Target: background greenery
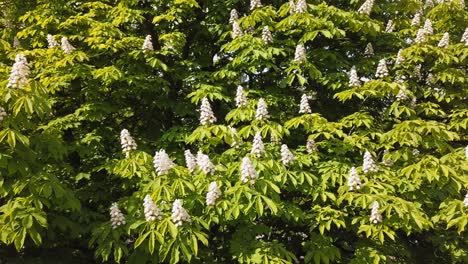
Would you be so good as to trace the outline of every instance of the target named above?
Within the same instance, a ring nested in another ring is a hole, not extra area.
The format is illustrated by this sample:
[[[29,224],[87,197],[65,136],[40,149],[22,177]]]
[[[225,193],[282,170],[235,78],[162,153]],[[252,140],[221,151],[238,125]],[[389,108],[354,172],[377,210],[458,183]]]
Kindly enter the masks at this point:
[[[177,263],[464,263],[468,263],[467,209],[462,202],[468,188],[468,163],[466,155],[468,116],[467,62],[468,46],[460,40],[467,26],[468,14],[462,1],[376,1],[369,15],[356,13],[363,1],[308,1],[307,13],[291,13],[288,1],[263,1],[263,7],[251,10],[249,1],[223,0],[19,1],[1,1],[0,76],[0,104],[8,114],[0,123],[0,262],[68,262]],[[192,174],[185,168],[184,149],[201,150],[216,164],[217,173],[207,176],[198,169]],[[25,54],[31,67],[28,86],[19,89],[6,86],[16,54]],[[152,154],[164,148],[176,165],[168,175],[157,176],[152,163]],[[178,228],[171,221],[172,201],[181,198],[193,221]],[[239,167],[244,156],[249,156],[260,176],[254,185],[241,182]],[[146,222],[143,213],[143,197],[148,193],[165,215],[161,221]],[[199,104],[207,96],[218,120],[214,125],[199,126]],[[120,131],[126,128],[135,139],[139,147],[126,159],[120,147]],[[109,220],[109,206],[116,201],[127,219],[125,225],[112,229]],[[58,42],[65,35],[76,50],[68,54],[57,48],[47,48],[47,34],[52,34]],[[217,181],[223,193],[215,206],[206,206],[205,197],[210,181]],[[250,154],[253,135],[261,131],[267,154],[259,159]],[[290,147],[296,158],[292,165],[284,166],[281,161],[280,144],[270,141],[271,136]],[[425,43],[415,44],[413,40],[426,19],[431,19],[434,30]],[[356,167],[364,185],[359,191],[348,191],[347,180],[351,166]],[[378,167],[377,173],[363,174],[361,165],[365,150],[370,150]],[[229,18],[233,7],[239,12],[239,24],[244,36],[232,39]],[[271,118],[266,121],[254,120],[258,98],[265,98]],[[236,109],[234,97],[239,84],[248,92],[249,106]],[[350,87],[348,73],[353,65],[367,81],[360,87]],[[370,222],[371,203],[379,201],[383,222],[376,224]],[[295,47],[301,42],[307,50],[307,63],[294,62]],[[387,60],[390,76],[379,79],[374,76],[380,59]],[[298,114],[301,94],[309,95],[312,114]],[[265,44],[260,37],[265,25],[273,32],[273,43]],[[143,52],[142,47],[146,35],[152,35],[154,51]],[[316,140],[318,151],[309,154],[305,147],[307,138]],[[451,36],[449,48],[437,47],[445,31]],[[409,99],[399,101],[394,98],[404,86]],[[420,26],[411,26],[412,17],[421,10]],[[365,56],[364,50],[369,41],[373,46],[375,55]],[[404,63],[394,64],[399,49],[403,49]],[[390,18],[396,26],[394,32],[384,32]],[[386,149],[385,160],[393,161],[392,167],[381,164]],[[230,147],[235,139],[243,141],[236,147]],[[227,126],[237,127],[238,138]],[[430,73],[434,81],[426,81]]]

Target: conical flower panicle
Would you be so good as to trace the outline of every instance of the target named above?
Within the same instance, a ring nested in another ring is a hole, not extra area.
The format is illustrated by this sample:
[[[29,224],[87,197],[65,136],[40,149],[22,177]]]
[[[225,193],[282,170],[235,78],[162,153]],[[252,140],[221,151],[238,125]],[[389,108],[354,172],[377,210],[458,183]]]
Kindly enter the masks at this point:
[[[361,188],[361,184],[362,184],[359,176],[355,167],[352,167],[350,171],[348,179],[348,183],[349,191],[353,191],[358,190]]]
[[[309,104],[307,95],[303,94],[301,98],[300,105],[299,115],[300,114],[310,114],[312,112]]]
[[[402,54],[402,49],[400,49],[397,54],[397,57],[395,61],[395,65],[397,65],[402,64],[405,60],[404,56]]]
[[[421,80],[422,76],[421,72],[422,68],[422,66],[423,65],[419,64],[417,65],[416,65],[414,69],[413,74],[416,79]]]
[[[245,93],[242,86],[239,85],[237,88],[236,95],[236,107],[241,108],[239,107],[244,107],[248,105],[248,101]]]
[[[160,151],[156,152],[153,161],[154,166],[158,175],[166,175],[175,165],[169,157],[165,150],[161,149]]]
[[[292,152],[291,152],[286,144],[282,144],[280,152],[281,152],[281,158],[283,165],[288,165],[292,163],[295,159],[295,157]]]
[[[241,181],[245,183],[247,183],[254,184],[256,180],[259,176],[257,172],[254,168],[249,158],[248,157],[244,157],[242,161],[240,169],[241,173]]]
[[[430,19],[426,19],[423,28],[426,35],[431,35],[433,34],[433,30],[432,23]]]
[[[216,182],[214,182],[214,181],[210,183],[206,197],[206,204],[209,206],[213,206],[215,205],[217,200],[220,198],[221,194],[221,192]]]
[[[21,89],[28,85],[28,78],[30,71],[30,67],[26,58],[23,54],[17,54],[15,58],[15,62],[12,67],[10,75],[8,81],[7,88],[16,88]]]
[[[265,148],[263,143],[261,133],[257,131],[254,137],[251,152],[253,154],[257,157],[261,157],[265,152],[266,154]]]
[[[120,136],[121,144],[122,151],[125,153],[126,158],[128,158],[132,150],[136,150],[137,146],[136,142],[135,141],[132,137],[127,129],[123,129],[121,132]]]
[[[236,9],[232,9],[230,12],[230,14],[229,23],[232,24],[238,20],[239,18],[239,17],[238,13]]]
[[[368,15],[371,13],[374,4],[374,0],[366,0],[358,10],[358,13]]]
[[[465,149],[465,156],[468,161],[468,144]]]
[[[68,41],[67,37],[62,37],[61,42],[61,47],[64,53],[68,54],[72,53],[75,49]]]
[[[251,0],[250,3],[250,10],[253,10],[257,8],[261,8],[262,6],[261,0]]]
[[[237,21],[234,21],[232,24],[232,32],[231,34],[233,39],[235,39],[239,37],[243,36],[243,33]]]
[[[307,57],[305,48],[303,44],[298,44],[296,47],[294,59],[295,62],[301,63],[305,63],[307,61]]]
[[[433,0],[426,0],[425,3],[425,7],[429,9],[434,7],[434,3]]]
[[[151,195],[146,195],[143,202],[144,212],[145,218],[147,222],[155,221],[157,220],[161,220],[162,218],[162,213],[160,209],[156,206],[150,196]]]
[[[183,223],[189,223],[191,222],[191,218],[185,208],[183,208],[182,200],[180,199],[176,199],[173,204],[171,217],[173,222],[174,222],[175,226],[179,227],[183,225]]]
[[[448,48],[449,46],[449,33],[447,32],[445,32],[443,36],[439,42],[438,45],[438,47],[443,48]]]
[[[7,114],[4,108],[0,106],[0,122],[3,121],[4,117],[8,115]]]
[[[468,207],[468,192],[465,196],[464,200],[463,201],[464,207]]]
[[[295,14],[296,10],[296,5],[294,0],[290,0],[289,3],[289,13],[291,14]]]
[[[358,76],[357,73],[355,66],[353,66],[350,71],[349,76],[349,86],[352,87],[360,87],[361,85],[361,81],[360,81]]]
[[[151,35],[147,35],[145,38],[144,42],[142,46],[142,49],[144,53],[151,51],[153,51],[154,50],[152,42],[152,38]]]
[[[377,172],[377,167],[372,156],[370,152],[366,150],[366,151],[363,158],[363,164],[362,168],[364,173],[366,174],[372,172]]]
[[[212,110],[209,102],[207,98],[203,98],[202,101],[200,109],[200,124],[203,125],[210,125],[216,122],[217,120]]]
[[[125,218],[123,214],[120,210],[117,203],[113,203],[110,208],[110,219],[113,230],[120,226],[125,224],[126,223]]]
[[[395,25],[393,21],[394,20],[388,20],[385,31],[386,33],[390,33],[394,31],[395,27]]]
[[[426,81],[426,85],[430,86],[434,84],[435,82],[434,77],[432,73],[429,73],[426,78],[425,83]]]
[[[384,78],[388,76],[389,75],[387,67],[386,61],[385,59],[381,59],[379,62],[379,63],[376,70],[376,74],[375,74],[377,78]]]
[[[372,207],[372,209],[370,218],[370,222],[374,224],[376,224],[382,222],[382,217],[380,213],[379,212],[379,203],[376,201],[374,201]]]
[[[207,175],[213,174],[216,172],[216,168],[212,162],[211,161],[208,155],[204,154],[200,151],[198,151],[196,159],[198,167]]]
[[[260,98],[258,101],[256,112],[256,120],[263,121],[261,120],[265,120],[269,118],[269,115],[266,103],[263,98]]]
[[[196,158],[194,156],[191,152],[190,150],[185,150],[184,153],[185,160],[186,162],[186,166],[188,170],[192,173],[195,171],[197,164]]]
[[[421,44],[425,42],[426,42],[426,34],[424,29],[419,29],[417,33],[416,37],[414,41],[417,44]]]
[[[307,5],[306,0],[298,0],[296,5],[295,6],[294,12],[297,13],[306,13],[307,11]]]
[[[368,42],[365,48],[364,55],[365,55],[369,56],[374,55],[374,51],[372,43],[369,42],[369,44]]]
[[[462,36],[460,41],[463,42],[464,42],[465,46],[468,46],[468,27],[467,27],[464,32]]]
[[[268,26],[265,26],[262,31],[262,39],[265,44],[268,44],[273,42],[273,37],[270,31]]]
[[[47,36],[48,48],[54,48],[60,46],[59,44],[51,34],[48,34]]]
[[[420,24],[421,19],[421,15],[418,11],[418,13],[416,13],[411,21],[411,26],[419,26]]]
[[[309,154],[312,153],[316,152],[317,150],[317,148],[315,140],[311,139],[308,139],[306,143],[306,150]]]
[[[406,92],[406,89],[400,89],[396,97],[397,101],[401,102],[409,99],[409,98]]]

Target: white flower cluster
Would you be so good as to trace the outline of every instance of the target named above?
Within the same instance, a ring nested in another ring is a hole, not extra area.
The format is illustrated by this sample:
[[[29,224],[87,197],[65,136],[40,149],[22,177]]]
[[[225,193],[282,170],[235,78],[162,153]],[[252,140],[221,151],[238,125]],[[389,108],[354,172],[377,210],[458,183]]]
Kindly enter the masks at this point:
[[[294,14],[296,9],[294,0],[290,0],[289,3],[289,12],[290,14]]]
[[[468,46],[468,27],[467,27],[464,32],[462,36],[460,41],[465,43],[465,46]]]
[[[421,17],[421,13],[419,12],[417,12],[414,16],[411,22],[411,26],[419,26],[420,24]]]
[[[465,156],[467,160],[468,158],[468,144],[465,149]]]
[[[3,121],[4,118],[7,114],[4,108],[0,106],[0,121]]]
[[[261,0],[251,0],[250,3],[250,10],[253,10],[257,8],[261,8],[262,6]]]
[[[464,207],[468,207],[468,192],[465,196],[464,200],[463,201]]]
[[[120,210],[117,203],[113,203],[110,208],[110,219],[113,230],[120,226],[125,224],[126,223],[125,218],[123,214]]]
[[[185,160],[186,162],[186,166],[188,170],[192,173],[195,171],[197,164],[197,162],[194,156],[191,152],[190,150],[185,150],[184,153]]]
[[[372,207],[371,215],[370,217],[370,221],[374,224],[376,224],[382,222],[382,217],[378,210],[379,210],[379,203],[376,201],[374,201]]]
[[[435,82],[434,77],[432,73],[429,73],[426,78],[425,83],[426,81],[426,85],[430,86],[434,84]]]
[[[156,152],[153,161],[154,166],[158,175],[163,175],[168,174],[169,170],[173,168],[175,164],[172,161],[169,157],[165,150],[161,149],[160,151]]]
[[[239,18],[239,17],[238,13],[236,9],[232,9],[230,12],[230,14],[229,23],[232,24],[238,20]]]
[[[254,184],[256,180],[259,176],[257,172],[254,168],[249,158],[248,157],[244,157],[242,161],[240,169],[241,173],[241,178],[242,182],[247,183]]]
[[[15,62],[12,67],[7,86],[9,88],[23,88],[23,87],[28,85],[28,77],[30,72],[30,68],[26,58],[23,54],[17,54],[15,58]]]
[[[402,54],[402,49],[400,49],[397,54],[397,57],[395,61],[395,65],[397,65],[402,64],[405,60],[404,56]]]
[[[68,54],[72,53],[75,49],[68,41],[67,37],[62,37],[61,42],[61,47],[64,53]]]
[[[149,222],[162,219],[162,213],[160,209],[156,206],[150,196],[151,195],[146,195],[144,199],[143,205],[144,209],[144,213],[146,221]]]
[[[312,153],[316,152],[317,150],[317,148],[315,140],[311,139],[308,139],[306,143],[306,150],[309,154]]]
[[[417,105],[417,97],[413,97],[411,103],[410,102],[410,107],[414,109]],[[392,163],[393,165],[393,160]]]
[[[416,36],[415,40],[414,40],[416,44],[421,44],[425,42],[426,40],[426,34],[424,29],[419,29],[416,35]]]
[[[369,15],[371,12],[374,4],[374,0],[366,0],[358,10],[358,13],[363,14]]]
[[[397,101],[401,102],[407,100],[408,98],[408,96],[406,92],[406,89],[400,89],[396,97]]]
[[[353,66],[350,71],[349,76],[349,86],[352,87],[360,87],[361,85],[361,81],[360,81],[358,76],[357,73],[355,66]]]
[[[202,101],[200,109],[200,124],[203,125],[209,125],[215,123],[217,120],[212,110],[209,102],[207,98],[203,98]]]
[[[130,154],[130,151],[135,150],[136,150],[137,146],[136,142],[135,141],[132,137],[127,129],[123,129],[121,132],[120,137],[122,150],[125,154],[126,158],[128,158]]]
[[[48,48],[54,48],[59,46],[58,42],[55,39],[51,34],[48,34],[47,36]]]
[[[422,69],[422,65],[421,64],[417,64],[419,65],[416,65],[414,71],[413,70],[414,77],[416,77],[419,81],[422,77],[421,70]]]
[[[366,174],[370,172],[375,172],[377,171],[377,167],[370,152],[366,150],[366,151],[363,157],[363,164],[362,168],[364,173]]]
[[[294,11],[296,13],[306,13],[307,11],[307,5],[306,0],[298,0],[295,6]]]
[[[256,112],[256,120],[260,120],[259,121],[268,119],[269,117],[267,106],[265,100],[262,98],[261,97],[258,101]]]
[[[209,206],[214,206],[221,195],[221,192],[216,182],[215,183],[214,181],[210,183],[206,197],[206,204]]]
[[[377,67],[375,76],[378,78],[383,78],[388,76],[389,75],[387,67],[386,61],[385,59],[381,59],[379,62]]]
[[[147,52],[152,51],[154,50],[152,42],[152,38],[151,35],[147,35],[145,38],[144,42],[142,46],[142,51],[146,53]]]
[[[394,31],[395,27],[395,23],[394,25],[393,20],[388,20],[385,31],[386,33],[390,33]]]
[[[349,191],[353,191],[358,190],[361,188],[361,184],[362,184],[358,173],[355,167],[352,167],[350,171],[348,179],[348,183]]]
[[[310,114],[312,112],[309,104],[307,95],[303,94],[301,98],[300,105],[299,115],[300,114]]]
[[[298,44],[296,47],[295,52],[294,61],[300,63],[305,63],[307,60],[306,52],[305,48],[303,44]]]
[[[183,223],[186,222],[191,222],[191,218],[185,208],[183,208],[181,199],[176,199],[173,204],[172,211],[172,220],[177,227],[182,226]]]
[[[426,0],[425,3],[425,7],[429,9],[434,7],[434,2],[431,0]]]
[[[295,159],[295,157],[292,152],[291,152],[286,144],[282,144],[280,152],[281,152],[281,158],[283,165],[288,165],[292,163]]]
[[[449,46],[449,33],[447,32],[445,32],[443,36],[439,42],[438,45],[438,47],[443,48],[448,48]]]
[[[262,31],[262,39],[265,44],[269,44],[269,43],[273,42],[273,37],[271,31],[270,31],[268,26],[265,26]]]
[[[235,39],[239,37],[243,36],[243,33],[237,21],[234,21],[232,24],[232,38]]]
[[[260,132],[256,132],[256,133],[253,140],[251,152],[253,154],[257,157],[261,157],[263,153],[267,152],[265,150],[265,148],[262,139],[261,133]]]
[[[369,55],[367,56],[374,55],[374,51],[372,43],[369,42],[366,46],[365,48],[364,55]]]
[[[237,88],[236,95],[236,107],[241,108],[239,107],[244,107],[248,105],[248,101],[245,93],[242,86],[239,85]]]
[[[196,159],[198,167],[207,175],[216,173],[216,168],[212,162],[211,161],[208,155],[204,154],[200,151],[198,151]]]
[[[430,19],[426,19],[423,28],[426,35],[431,35],[433,34],[433,30],[432,23]]]

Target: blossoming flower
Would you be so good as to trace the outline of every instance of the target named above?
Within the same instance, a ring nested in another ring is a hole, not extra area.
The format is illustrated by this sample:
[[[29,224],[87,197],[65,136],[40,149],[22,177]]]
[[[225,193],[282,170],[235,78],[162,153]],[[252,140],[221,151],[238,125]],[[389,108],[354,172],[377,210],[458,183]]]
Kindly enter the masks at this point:
[[[144,42],[142,46],[142,51],[146,53],[147,52],[152,51],[154,50],[152,42],[152,38],[151,35],[147,35],[145,38]]]
[[[59,46],[58,42],[55,39],[51,34],[48,34],[47,36],[48,48],[54,48]]]
[[[206,204],[209,206],[214,206],[221,195],[221,192],[216,182],[214,182],[214,181],[210,183],[207,195],[206,196]]]
[[[382,222],[382,217],[378,210],[379,210],[379,203],[376,201],[374,201],[372,207],[371,215],[370,217],[370,221],[374,224],[376,224]]]
[[[349,76],[349,86],[352,87],[360,87],[361,85],[361,81],[360,81],[358,76],[357,73],[355,66],[353,66],[350,71]]]
[[[301,98],[299,114],[310,114],[312,112],[309,104],[307,96],[304,93]]]
[[[464,32],[462,36],[460,41],[465,43],[465,46],[468,46],[468,27],[467,27]]]
[[[190,150],[185,150],[184,153],[185,160],[186,162],[186,166],[188,170],[192,173],[195,171],[197,164],[196,160],[194,156],[191,152]]]
[[[212,110],[209,102],[207,98],[203,98],[202,101],[200,109],[200,124],[203,125],[209,125],[215,123],[217,120]]]
[[[250,3],[250,10],[254,10],[254,9],[262,7],[262,4],[260,0],[251,0]]]
[[[374,5],[374,0],[366,0],[358,10],[358,13],[363,14],[369,15],[371,13],[373,5]]]
[[[306,52],[305,48],[303,44],[298,44],[296,47],[294,59],[294,61],[299,63],[303,63],[307,61]]]
[[[273,41],[273,37],[268,27],[269,26],[265,26],[262,31],[262,39],[265,44],[268,44],[272,42]]]
[[[397,57],[395,61],[395,65],[398,65],[404,62],[404,58],[402,54],[402,49],[400,49],[397,54]]]
[[[286,144],[282,144],[280,152],[281,152],[281,158],[283,165],[288,165],[292,163],[295,159],[295,157],[289,149],[287,145]]]
[[[212,162],[211,161],[208,155],[204,154],[200,151],[198,151],[196,159],[198,167],[207,175],[216,173],[216,168]]]
[[[306,150],[309,154],[317,151],[317,148],[315,140],[311,139],[308,139],[306,143]]]
[[[433,30],[432,23],[430,19],[426,19],[423,28],[426,35],[431,35],[433,34]]]
[[[232,38],[235,39],[239,37],[243,36],[243,33],[237,21],[234,21],[232,24]]]
[[[418,26],[420,25],[421,15],[419,12],[415,14],[411,22],[411,26]]]
[[[425,42],[426,40],[426,34],[424,29],[419,29],[416,36],[415,40],[414,40],[416,44],[421,44]]]
[[[371,56],[369,55],[374,55],[374,51],[372,43],[369,42],[369,44],[368,42],[365,48],[364,55]]]
[[[443,48],[448,48],[449,46],[449,33],[447,32],[445,32],[443,36],[439,42],[438,45],[438,47]]]
[[[366,150],[366,151],[363,158],[363,172],[366,174],[370,172],[375,172],[377,171],[377,167],[370,152]]]
[[[379,63],[376,70],[376,74],[375,74],[377,78],[383,78],[388,76],[389,75],[386,62],[385,59],[381,59],[379,62]]]
[[[0,107],[0,121],[3,121],[4,117],[8,114],[4,111],[6,110],[2,107]]]
[[[358,190],[361,188],[361,181],[359,176],[355,167],[352,167],[350,171],[348,179],[348,183],[349,191],[353,191]]]
[[[260,157],[266,152],[265,149],[262,139],[261,133],[257,131],[254,137],[251,152],[253,154],[257,157]]]
[[[259,176],[257,172],[254,168],[249,158],[248,157],[244,157],[242,161],[240,169],[241,173],[241,181],[245,183],[247,183],[254,184],[256,180]]]
[[[110,208],[110,219],[113,230],[120,226],[125,224],[126,223],[125,218],[123,214],[120,210],[117,203],[113,203]]]
[[[306,0],[298,0],[296,5],[295,6],[294,12],[297,13],[303,13],[307,12],[307,5]]]
[[[171,216],[173,223],[174,221],[175,226],[179,227],[183,225],[184,222],[187,223],[191,222],[191,217],[183,206],[182,201],[181,199],[176,199],[173,204],[172,211],[172,216]]]
[[[123,129],[121,132],[120,137],[122,150],[125,154],[126,158],[128,158],[132,150],[136,150],[137,146],[136,142],[135,141],[132,137],[127,129]]]
[[[143,205],[144,209],[144,213],[146,221],[149,222],[162,219],[162,213],[160,209],[156,206],[150,196],[151,195],[146,195],[144,199]]]
[[[161,149],[160,151],[156,152],[153,161],[154,166],[158,175],[163,175],[168,174],[169,170],[173,168],[175,165],[169,157],[165,150]]]
[[[395,23],[394,25],[393,20],[388,20],[385,31],[386,33],[390,33],[393,32],[393,31],[395,27]]]
[[[230,12],[230,14],[229,23],[232,24],[237,21],[239,17],[238,13],[236,9],[232,9]]]
[[[464,207],[468,207],[468,192],[465,196],[464,200],[463,201]]]
[[[12,67],[10,75],[8,81],[7,88],[19,88],[19,89],[23,88],[28,85],[28,78],[30,71],[29,65],[26,58],[23,54],[17,54],[15,58],[15,62]]]
[[[237,88],[236,95],[236,99],[235,97],[236,102],[236,106],[239,108],[240,107],[244,107],[248,105],[248,101],[245,93],[242,86],[239,85]]]
[[[260,98],[258,101],[256,112],[256,120],[260,120],[259,121],[268,119],[269,118],[269,114],[268,112],[266,103],[263,98]]]
[[[61,47],[64,53],[68,54],[72,53],[75,49],[68,41],[67,37],[62,37],[61,42]]]

